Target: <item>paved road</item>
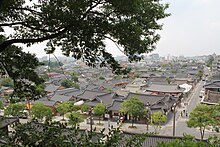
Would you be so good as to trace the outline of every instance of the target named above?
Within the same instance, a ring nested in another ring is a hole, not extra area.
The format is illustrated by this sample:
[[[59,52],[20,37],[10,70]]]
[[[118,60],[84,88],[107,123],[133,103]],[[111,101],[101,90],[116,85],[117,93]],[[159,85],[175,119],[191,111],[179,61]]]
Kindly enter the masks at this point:
[[[178,118],[176,122],[176,128],[175,135],[178,136],[183,136],[183,134],[189,134],[195,136],[196,138],[200,138],[200,133],[198,129],[196,128],[188,128],[186,123],[188,119],[189,118],[184,115],[183,117],[179,116],[180,114],[180,112],[184,109],[189,113],[200,103],[201,98],[199,98],[199,94],[204,84],[204,81],[200,81],[192,92],[186,100],[188,103],[188,105],[184,108],[181,108],[177,110]],[[163,127],[160,133],[160,134],[165,135],[170,135],[171,137],[173,130],[173,121],[171,120],[167,125]],[[213,135],[214,134],[219,136],[220,138],[220,134],[218,133],[213,132],[208,130],[206,130],[204,139],[205,138],[209,138],[208,137]]]

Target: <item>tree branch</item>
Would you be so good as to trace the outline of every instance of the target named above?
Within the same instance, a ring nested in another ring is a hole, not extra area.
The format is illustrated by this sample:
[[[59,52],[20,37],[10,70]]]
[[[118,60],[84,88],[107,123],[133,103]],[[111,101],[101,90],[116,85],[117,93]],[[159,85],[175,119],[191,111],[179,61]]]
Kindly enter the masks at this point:
[[[103,36],[106,38],[112,41],[118,49],[120,51],[124,54],[126,53],[122,50],[120,48],[116,41],[111,38],[107,36]]]
[[[0,44],[0,52],[2,52],[9,46],[15,43],[25,43],[23,44],[29,43],[33,43],[40,42],[50,39],[52,39],[61,35],[67,31],[66,27],[65,29],[64,29],[61,31],[54,34],[49,35],[44,37],[31,39],[13,39],[7,40]]]
[[[28,11],[32,13],[39,14],[40,15],[42,13],[35,10],[25,7],[9,7],[12,9],[19,10],[23,10]]]
[[[6,26],[19,25],[23,24],[25,22],[12,22],[10,23],[1,23],[0,26]]]
[[[89,8],[88,7],[88,11],[87,9],[85,13],[84,12],[82,19],[81,17],[82,21],[85,17],[86,19],[87,14],[94,8],[100,4],[101,4],[101,1],[103,0],[99,0],[98,2],[97,0],[97,3],[93,5]]]
[[[33,30],[37,30],[45,33],[51,32],[52,33],[53,32],[54,33],[61,30],[63,27],[60,27],[56,29],[52,30],[45,29],[41,28],[34,27],[27,24],[23,24],[24,26],[28,28]]]

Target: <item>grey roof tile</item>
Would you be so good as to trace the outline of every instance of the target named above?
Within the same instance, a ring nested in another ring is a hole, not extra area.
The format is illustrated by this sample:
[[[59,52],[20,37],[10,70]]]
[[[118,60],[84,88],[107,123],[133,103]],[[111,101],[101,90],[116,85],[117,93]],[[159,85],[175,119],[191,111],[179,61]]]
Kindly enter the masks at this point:
[[[184,91],[184,89],[180,88],[177,84],[173,84],[159,83],[151,83],[147,89],[146,87],[146,91],[161,92],[168,92],[166,93],[178,92],[180,93]]]

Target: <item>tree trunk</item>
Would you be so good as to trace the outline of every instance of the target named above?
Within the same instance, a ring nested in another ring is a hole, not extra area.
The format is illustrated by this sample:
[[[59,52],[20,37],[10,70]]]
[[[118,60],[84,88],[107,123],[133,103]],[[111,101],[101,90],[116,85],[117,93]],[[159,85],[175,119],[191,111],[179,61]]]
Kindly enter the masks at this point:
[[[201,140],[203,140],[204,136],[205,127],[204,130],[201,126],[200,128]]]

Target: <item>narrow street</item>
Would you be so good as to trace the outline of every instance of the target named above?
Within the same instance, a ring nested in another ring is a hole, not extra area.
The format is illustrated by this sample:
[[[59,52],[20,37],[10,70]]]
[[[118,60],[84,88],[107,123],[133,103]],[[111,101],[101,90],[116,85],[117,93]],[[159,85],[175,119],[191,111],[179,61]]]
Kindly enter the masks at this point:
[[[200,91],[201,91],[203,86],[205,82],[204,81],[200,81],[196,86],[195,88],[186,100],[187,103],[188,101],[188,105],[184,107],[177,110],[177,115],[176,123],[175,136],[183,136],[183,134],[187,134],[195,136],[196,138],[200,138],[200,134],[199,130],[195,128],[191,128],[187,127],[187,123],[188,117],[187,117],[183,114],[182,118],[180,115],[180,113],[184,108],[188,114],[189,115],[195,107],[199,104],[201,99],[199,96]],[[171,119],[169,123],[165,126],[164,125],[162,129],[160,132],[161,135],[168,135],[172,136],[173,130],[173,119]],[[215,134],[219,136],[220,138],[220,134],[215,132],[209,131],[211,130],[206,130],[204,139],[205,138],[209,138],[208,137]]]

